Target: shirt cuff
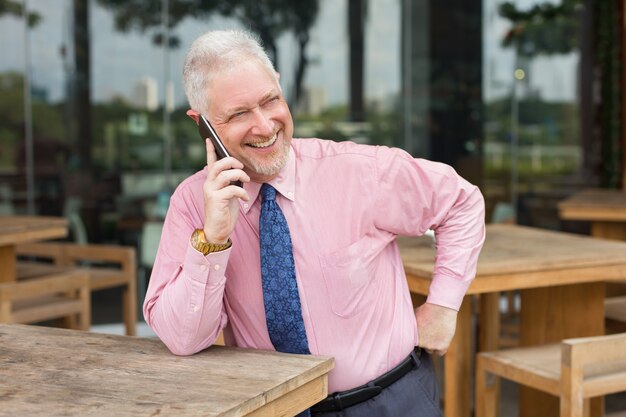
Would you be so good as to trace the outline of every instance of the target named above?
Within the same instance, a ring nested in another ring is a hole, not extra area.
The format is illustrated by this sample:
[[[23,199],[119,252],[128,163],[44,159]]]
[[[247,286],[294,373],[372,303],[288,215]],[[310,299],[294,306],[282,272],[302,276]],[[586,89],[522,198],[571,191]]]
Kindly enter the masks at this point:
[[[427,298],[428,303],[434,304],[453,309],[457,311],[459,310],[463,300],[471,281],[463,281],[457,278],[451,277],[444,275],[434,275],[429,288],[429,294]]]
[[[184,265],[185,272],[192,280],[216,285],[222,283],[225,279],[225,272],[227,264],[232,247],[222,251],[210,253],[205,256],[191,245],[191,242],[189,242]]]

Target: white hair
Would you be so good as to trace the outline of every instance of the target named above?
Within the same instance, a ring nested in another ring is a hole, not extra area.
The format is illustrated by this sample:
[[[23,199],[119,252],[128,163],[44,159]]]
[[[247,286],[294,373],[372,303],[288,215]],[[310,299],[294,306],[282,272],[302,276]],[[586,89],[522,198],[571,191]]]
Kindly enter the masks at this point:
[[[183,79],[185,91],[190,107],[195,110],[206,114],[209,106],[208,97],[208,84],[216,74],[223,74],[234,69],[238,64],[247,62],[251,59],[256,60],[263,66],[267,68],[278,83],[274,66],[262,46],[258,37],[250,32],[239,30],[221,30],[206,32],[195,40],[190,47],[186,56],[183,69]]]

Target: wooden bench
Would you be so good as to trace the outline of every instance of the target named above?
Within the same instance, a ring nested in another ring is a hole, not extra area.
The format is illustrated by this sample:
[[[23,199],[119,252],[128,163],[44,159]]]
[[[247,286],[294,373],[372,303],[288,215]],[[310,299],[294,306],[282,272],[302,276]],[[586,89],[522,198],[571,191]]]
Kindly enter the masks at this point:
[[[0,283],[0,322],[28,324],[61,318],[66,318],[66,326],[75,329],[88,331],[90,327],[91,308],[90,304],[89,277],[87,272],[79,270],[70,270],[65,272],[13,282]]]
[[[626,333],[621,334],[571,339],[565,340],[561,343],[532,347],[515,348],[477,354],[476,369],[476,417],[493,417],[498,415],[498,376],[555,396],[560,397],[560,417],[583,417],[585,410],[589,408],[589,399],[626,390]]]
[[[22,257],[34,257],[38,260],[45,260],[52,261],[52,265],[43,262],[27,261],[18,261],[17,266],[18,279],[28,278],[30,276],[36,276],[58,268],[79,267],[88,272],[91,292],[116,287],[123,287],[122,300],[122,311],[126,334],[132,336],[136,335],[137,308],[136,257],[135,247],[94,244],[83,245],[70,243],[46,243],[20,244],[16,249],[16,253]]]

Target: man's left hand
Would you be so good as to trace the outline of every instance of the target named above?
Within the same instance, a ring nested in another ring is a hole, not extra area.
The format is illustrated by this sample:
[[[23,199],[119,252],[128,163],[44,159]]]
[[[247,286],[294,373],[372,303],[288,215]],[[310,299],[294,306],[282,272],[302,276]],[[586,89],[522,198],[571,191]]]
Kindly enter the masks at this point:
[[[424,303],[415,310],[415,314],[417,322],[419,341],[418,345],[430,353],[434,353],[442,357],[446,353],[456,330],[457,311],[446,307],[428,303]]]

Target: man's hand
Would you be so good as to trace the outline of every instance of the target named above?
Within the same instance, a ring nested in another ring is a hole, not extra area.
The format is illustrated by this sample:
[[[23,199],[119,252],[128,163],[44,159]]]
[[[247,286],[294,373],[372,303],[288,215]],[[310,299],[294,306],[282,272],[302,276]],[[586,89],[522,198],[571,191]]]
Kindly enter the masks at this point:
[[[226,243],[234,228],[239,214],[239,207],[238,198],[249,202],[249,196],[243,188],[235,185],[230,185],[231,181],[239,180],[243,182],[249,182],[251,178],[243,171],[244,165],[232,156],[218,161],[211,141],[206,139],[207,161],[207,176],[203,187],[205,208],[204,219],[204,231],[207,241],[211,243]]]
[[[430,353],[434,353],[440,356],[445,354],[455,333],[456,327],[457,311],[439,305],[424,303],[415,310],[419,339],[418,345]]]

